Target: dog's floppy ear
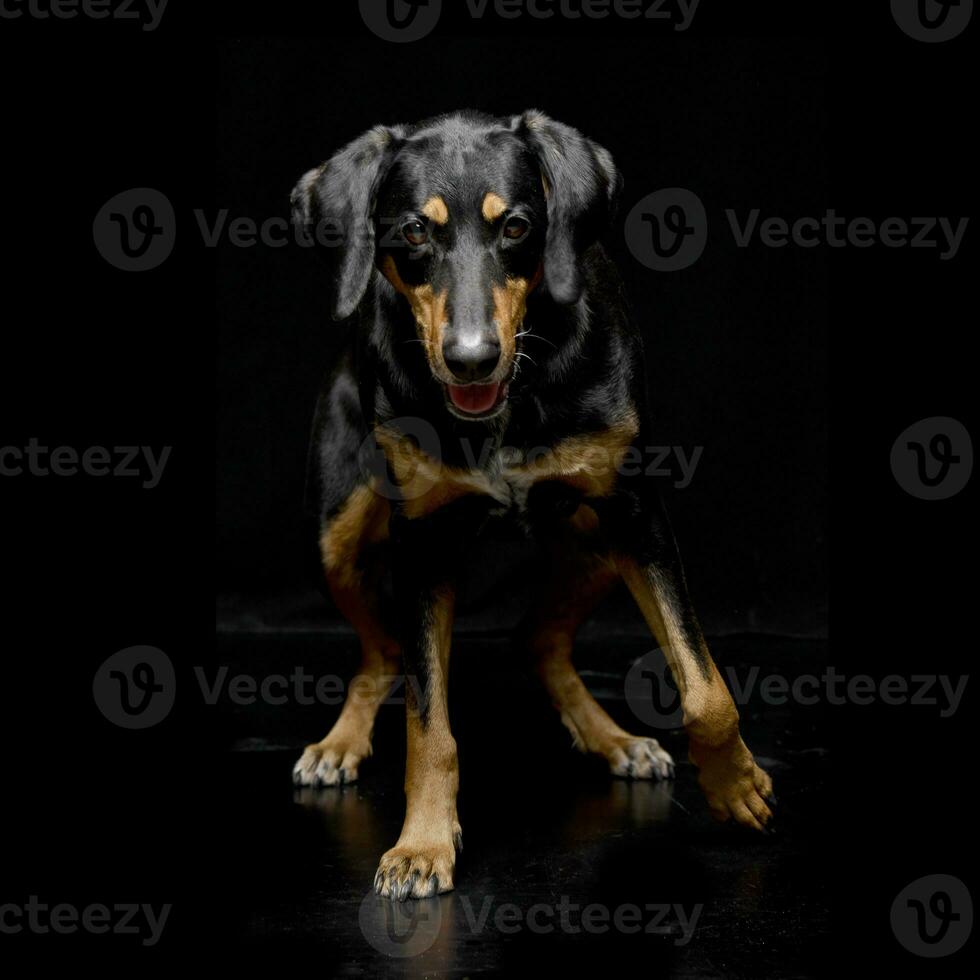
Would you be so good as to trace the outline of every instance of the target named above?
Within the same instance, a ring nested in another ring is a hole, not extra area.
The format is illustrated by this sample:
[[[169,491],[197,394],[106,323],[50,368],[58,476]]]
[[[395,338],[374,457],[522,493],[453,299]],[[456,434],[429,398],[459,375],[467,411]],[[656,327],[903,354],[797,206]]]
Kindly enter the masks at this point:
[[[574,303],[581,296],[582,287],[578,257],[604,233],[614,215],[622,183],[622,179],[608,151],[573,128],[553,120],[537,110],[528,110],[513,120],[517,132],[537,156],[545,184],[548,206],[548,232],[544,258],[545,283],[554,299],[563,304]]]
[[[332,318],[339,321],[351,315],[360,303],[369,283],[374,263],[375,245],[373,214],[377,192],[397,149],[401,136],[400,129],[378,126],[357,138],[320,166],[306,173],[291,192],[292,222],[313,237],[327,260],[331,285]]]

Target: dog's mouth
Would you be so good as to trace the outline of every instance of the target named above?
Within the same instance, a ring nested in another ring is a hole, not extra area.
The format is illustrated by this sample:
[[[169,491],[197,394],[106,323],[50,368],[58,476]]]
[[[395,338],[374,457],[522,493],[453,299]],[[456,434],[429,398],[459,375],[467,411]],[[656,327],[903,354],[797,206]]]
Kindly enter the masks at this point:
[[[489,384],[472,384],[462,385],[444,384],[448,405],[455,415],[469,419],[483,419],[492,417],[502,409],[508,395],[508,382],[503,381]]]

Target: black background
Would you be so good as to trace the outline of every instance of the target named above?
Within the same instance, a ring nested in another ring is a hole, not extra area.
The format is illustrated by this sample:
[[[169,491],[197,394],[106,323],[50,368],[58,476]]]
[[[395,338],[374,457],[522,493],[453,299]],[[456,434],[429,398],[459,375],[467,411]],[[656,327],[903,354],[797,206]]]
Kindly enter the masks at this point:
[[[96,956],[105,968],[234,955],[222,932],[226,870],[250,859],[222,847],[223,828],[244,820],[203,711],[185,699],[165,725],[137,735],[113,728],[91,706],[91,676],[108,654],[138,641],[166,649],[184,672],[211,655],[215,577],[219,588],[265,589],[299,580],[301,460],[317,377],[334,342],[311,266],[296,249],[204,250],[191,220],[193,208],[225,208],[260,218],[281,213],[296,176],[373,122],[405,120],[468,102],[508,113],[534,104],[607,144],[628,178],[624,206],[670,183],[695,188],[710,209],[758,207],[776,215],[819,214],[827,204],[850,216],[970,215],[976,169],[967,99],[969,37],[930,47],[898,32],[885,4],[704,4],[688,33],[614,25],[474,24],[450,18],[434,39],[403,51],[370,39],[351,4],[211,4],[207,10],[175,1],[155,34],[114,22],[0,22],[0,70],[5,94],[5,380],[0,392],[5,445],[174,445],[165,481],[151,493],[123,481],[4,479],[3,534],[7,584],[3,732],[6,851],[2,900],[175,902],[171,926],[151,959],[135,944],[98,937],[4,936],[35,958]],[[654,406],[666,441],[706,445],[702,468],[673,511],[708,622],[735,610],[745,625],[765,586],[773,628],[821,629],[828,527],[831,662],[854,675],[969,671],[972,599],[966,516],[973,488],[940,505],[908,497],[892,480],[887,454],[898,432],[920,417],[951,414],[972,428],[972,227],[956,261],[942,264],[931,250],[737,251],[712,241],[698,266],[666,278],[637,267],[615,240],[631,295],[651,336]],[[902,952],[887,926],[890,900],[912,878],[941,871],[972,879],[970,688],[957,717],[942,721],[929,709],[851,706],[834,712],[838,773],[833,866],[841,970],[901,967],[960,976],[962,957],[926,964]],[[122,274],[93,250],[91,218],[111,195],[133,186],[159,187],[174,201],[180,227],[175,255],[152,274]],[[212,476],[217,452],[217,553],[214,557]],[[289,848],[254,831],[254,848]]]

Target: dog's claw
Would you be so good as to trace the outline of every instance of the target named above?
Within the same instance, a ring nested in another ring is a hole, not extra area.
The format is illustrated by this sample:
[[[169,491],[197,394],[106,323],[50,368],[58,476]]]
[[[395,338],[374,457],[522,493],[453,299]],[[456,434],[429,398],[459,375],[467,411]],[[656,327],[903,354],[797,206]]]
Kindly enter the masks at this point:
[[[411,894],[415,885],[419,881],[419,876],[417,872],[413,872],[410,876],[403,881],[397,889],[397,893],[393,893],[393,897],[400,902],[405,901]]]

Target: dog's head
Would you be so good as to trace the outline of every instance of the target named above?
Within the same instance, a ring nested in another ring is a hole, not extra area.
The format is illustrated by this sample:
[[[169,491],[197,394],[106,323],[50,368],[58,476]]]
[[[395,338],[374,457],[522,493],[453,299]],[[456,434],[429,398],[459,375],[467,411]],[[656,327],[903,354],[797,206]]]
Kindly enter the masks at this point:
[[[333,235],[332,247],[324,249],[330,260],[333,315],[337,320],[350,316],[361,303],[375,267],[411,308],[433,377],[443,385],[448,409],[461,418],[489,418],[501,410],[513,372],[527,297],[540,284],[558,304],[573,304],[582,295],[580,260],[583,252],[602,234],[614,210],[621,182],[609,152],[572,129],[533,110],[505,120],[469,113],[454,114],[408,127],[378,127],[368,132],[302,178],[292,193],[293,220],[323,241]]]

